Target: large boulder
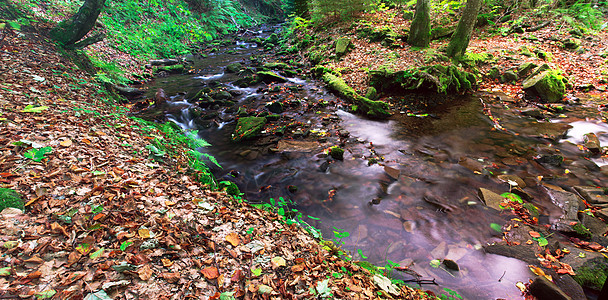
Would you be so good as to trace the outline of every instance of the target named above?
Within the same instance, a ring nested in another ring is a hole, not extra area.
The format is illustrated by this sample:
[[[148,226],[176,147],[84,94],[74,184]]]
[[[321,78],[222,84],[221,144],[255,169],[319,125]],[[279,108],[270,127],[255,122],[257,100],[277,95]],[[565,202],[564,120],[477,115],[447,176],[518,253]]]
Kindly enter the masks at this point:
[[[565,93],[566,86],[564,82],[564,77],[554,70],[547,70],[539,73],[524,80],[522,84],[525,92],[537,96],[544,101],[553,103],[561,100]]]
[[[279,75],[271,71],[260,71],[256,73],[259,78],[266,83],[276,82],[283,83],[287,81],[288,80],[284,77]]]

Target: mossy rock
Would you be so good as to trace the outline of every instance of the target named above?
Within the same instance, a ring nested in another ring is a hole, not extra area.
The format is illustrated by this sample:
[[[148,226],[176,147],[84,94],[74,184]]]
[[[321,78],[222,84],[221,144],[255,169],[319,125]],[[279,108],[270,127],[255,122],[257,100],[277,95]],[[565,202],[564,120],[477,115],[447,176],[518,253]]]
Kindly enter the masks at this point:
[[[378,96],[378,94],[376,88],[370,86],[367,90],[365,96],[365,98],[367,98],[371,100],[377,100]]]
[[[456,26],[453,26],[449,27],[438,27],[431,29],[430,34],[431,41],[432,40],[440,39],[445,37],[449,37],[454,33]]]
[[[528,75],[533,69],[538,67],[537,65],[531,62],[525,62],[527,63],[523,63],[518,66],[517,73],[520,78],[524,78],[528,76]]]
[[[232,63],[226,66],[226,72],[229,73],[235,73],[239,72],[242,68],[242,64],[235,62],[236,63]]]
[[[185,66],[182,64],[177,64],[173,65],[165,66],[157,68],[156,72],[164,71],[168,73],[175,74],[180,74],[184,72],[185,70]]]
[[[285,77],[278,75],[271,71],[260,71],[255,74],[260,78],[260,80],[266,83],[270,83],[275,82],[283,83],[287,81]]]
[[[232,135],[232,140],[236,142],[253,138],[262,131],[263,128],[267,121],[267,119],[263,117],[242,117],[238,119],[236,127]]]
[[[499,79],[501,75],[501,72],[499,68],[497,67],[492,67],[488,73],[487,74],[488,77],[494,79]]]
[[[564,96],[566,88],[563,78],[556,70],[548,70],[539,73],[532,77],[527,78],[522,84],[524,91],[537,96],[544,101],[552,103],[560,101]]]
[[[233,182],[229,181],[221,181],[218,185],[221,190],[225,190],[228,195],[234,196],[238,196],[241,194],[240,190],[237,185]]]
[[[518,80],[518,76],[514,71],[510,70],[501,75],[500,80],[503,83],[510,82],[514,82]]]
[[[564,48],[568,49],[575,50],[579,48],[581,43],[581,40],[574,38],[568,38],[562,41]]]
[[[582,238],[588,240],[592,238],[592,234],[590,230],[580,223],[577,223],[571,227],[576,232],[577,236]]]
[[[265,63],[263,66],[264,69],[275,70],[281,70],[289,68],[289,65],[285,63],[279,62],[268,62],[270,63]]]
[[[329,72],[322,75],[322,79],[327,84],[328,88],[350,101],[365,113],[368,117],[377,118],[385,118],[391,115],[388,111],[389,107],[387,103],[380,101],[373,101],[357,94],[354,89],[346,84],[343,79]]]
[[[602,259],[602,261],[591,261],[586,263],[581,267],[575,270],[576,275],[573,277],[575,281],[581,285],[581,286],[590,288],[599,291],[601,290],[606,281],[608,272],[608,259]]]
[[[278,35],[276,33],[272,33],[269,37],[265,39],[263,43],[264,47],[271,46],[276,46],[279,41]]]
[[[5,208],[10,207],[16,208],[22,210],[24,209],[24,202],[21,198],[20,194],[15,191],[11,189],[4,188],[0,188],[0,211],[4,210]]]
[[[338,39],[335,44],[335,53],[337,57],[340,57],[346,54],[348,51],[351,44],[351,40],[348,38],[342,37]]]
[[[406,70],[395,71],[384,69],[370,71],[370,84],[382,92],[398,92],[404,90],[414,90],[423,91],[434,90],[439,93],[458,92],[464,92],[473,89],[477,84],[475,76],[471,73],[460,70],[455,65],[445,66],[437,64],[437,65],[414,68]]]
[[[341,148],[337,146],[334,146],[329,149],[329,155],[333,158],[337,160],[343,160],[344,158],[344,150]]]
[[[519,52],[520,54],[525,56],[530,57],[534,56],[535,54],[531,51],[525,46],[521,46],[523,47],[520,47]]]

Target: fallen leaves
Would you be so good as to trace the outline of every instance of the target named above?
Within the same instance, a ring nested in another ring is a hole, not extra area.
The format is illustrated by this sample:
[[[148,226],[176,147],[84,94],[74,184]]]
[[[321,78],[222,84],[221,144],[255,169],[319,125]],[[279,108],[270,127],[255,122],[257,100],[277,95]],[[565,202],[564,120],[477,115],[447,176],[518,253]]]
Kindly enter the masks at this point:
[[[237,246],[240,244],[240,239],[237,233],[233,232],[230,232],[226,237],[226,241],[228,241],[231,245],[236,247]]]
[[[217,268],[215,267],[208,267],[202,270],[201,271],[201,272],[205,277],[206,278],[210,280],[215,279],[219,277],[219,273]]]

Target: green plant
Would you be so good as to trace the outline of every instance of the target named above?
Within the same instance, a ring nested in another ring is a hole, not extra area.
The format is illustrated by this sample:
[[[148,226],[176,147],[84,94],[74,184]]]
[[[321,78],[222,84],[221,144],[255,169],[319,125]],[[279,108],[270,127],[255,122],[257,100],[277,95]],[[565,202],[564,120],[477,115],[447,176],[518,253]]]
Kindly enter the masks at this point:
[[[5,208],[10,207],[19,209],[23,210],[24,208],[24,201],[22,200],[20,194],[15,191],[11,189],[4,188],[0,188],[0,211],[4,210]]]
[[[444,291],[448,294],[443,293],[438,297],[439,299],[446,300],[451,300],[462,299],[464,298],[455,291],[448,288],[444,288]]]
[[[48,153],[52,152],[52,147],[48,146],[47,147],[43,147],[38,149],[34,148],[31,149],[27,151],[24,155],[24,157],[29,158],[36,162],[39,162],[46,157],[43,156]]]

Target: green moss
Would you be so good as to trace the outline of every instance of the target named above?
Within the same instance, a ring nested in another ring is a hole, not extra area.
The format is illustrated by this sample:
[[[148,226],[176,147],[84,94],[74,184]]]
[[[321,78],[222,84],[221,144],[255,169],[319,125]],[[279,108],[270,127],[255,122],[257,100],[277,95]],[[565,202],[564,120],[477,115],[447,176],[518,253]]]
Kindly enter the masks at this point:
[[[267,83],[273,82],[277,82],[282,83],[288,81],[285,77],[278,75],[271,71],[260,71],[255,74],[261,79],[261,80]]]
[[[263,127],[266,123],[267,119],[263,117],[242,117],[238,119],[236,127],[232,135],[232,140],[237,142],[255,137],[261,131]]]
[[[240,190],[237,185],[233,182],[229,181],[221,181],[219,184],[219,188],[221,189],[225,189],[228,195],[237,196],[241,194]]]
[[[375,118],[385,118],[391,115],[388,111],[389,107],[387,103],[380,101],[373,101],[357,94],[354,89],[346,84],[343,79],[330,73],[325,73],[322,78],[329,88],[350,101],[370,117]]]
[[[571,227],[575,230],[576,234],[584,239],[590,239],[592,238],[592,234],[585,226],[580,223],[577,223]]]
[[[455,65],[445,66],[437,64],[433,66],[428,66],[398,71],[393,71],[385,69],[370,71],[370,84],[382,91],[395,91],[400,89],[407,90],[435,90],[439,93],[458,92],[462,92],[473,89],[477,84],[475,76],[471,73],[460,70]]]
[[[344,152],[345,151],[341,148],[337,146],[334,146],[329,149],[329,153],[331,157],[337,160],[343,160]]]
[[[347,53],[348,49],[351,44],[351,40],[348,38],[339,38],[336,42],[335,49],[335,53],[338,57],[342,56]]]
[[[0,211],[1,211],[6,208],[9,207],[17,208],[23,210],[24,208],[24,201],[22,200],[20,195],[15,191],[11,189],[1,188],[0,189]]]
[[[285,63],[279,62],[271,62],[269,63],[265,63],[263,67],[267,69],[278,69],[283,70],[281,69],[286,69],[290,66]]]
[[[540,98],[546,101],[551,102],[557,102],[561,100],[565,94],[566,86],[564,82],[564,77],[560,75],[559,71],[553,70],[549,70],[547,71],[541,72],[534,76],[525,80],[522,84],[524,90],[533,91],[538,94]]]
[[[598,291],[602,289],[603,285],[606,281],[608,272],[608,261],[604,259],[604,263],[597,263],[591,267],[587,266],[582,267],[576,270],[576,275],[574,276],[574,280],[582,286],[592,288]]]

